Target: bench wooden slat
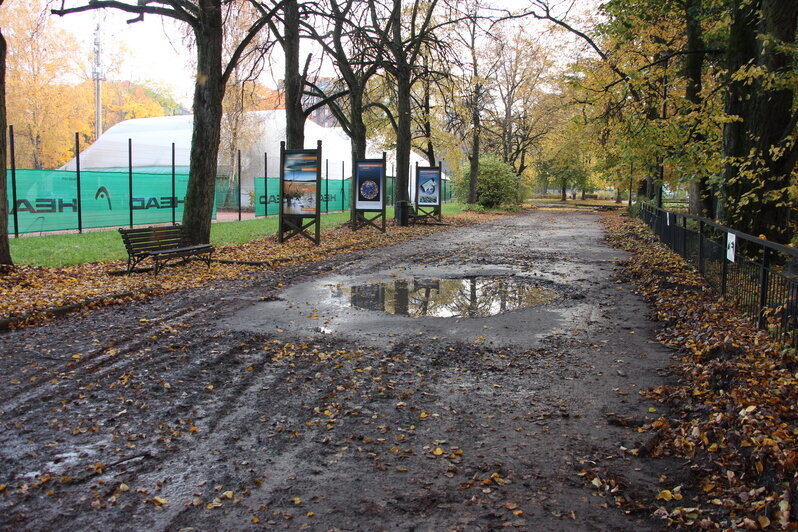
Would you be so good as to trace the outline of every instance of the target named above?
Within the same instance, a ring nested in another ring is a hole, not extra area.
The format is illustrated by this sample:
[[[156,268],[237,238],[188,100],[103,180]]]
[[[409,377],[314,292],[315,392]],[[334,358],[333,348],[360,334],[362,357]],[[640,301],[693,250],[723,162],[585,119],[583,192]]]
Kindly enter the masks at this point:
[[[213,245],[207,244],[191,245],[183,226],[166,226],[129,229],[121,228],[119,230],[129,256],[128,261],[128,273],[130,273],[138,263],[147,258],[151,258],[155,263],[154,269],[155,274],[172,258],[188,257],[194,255],[204,256],[203,260],[210,266],[211,256],[214,251]]]

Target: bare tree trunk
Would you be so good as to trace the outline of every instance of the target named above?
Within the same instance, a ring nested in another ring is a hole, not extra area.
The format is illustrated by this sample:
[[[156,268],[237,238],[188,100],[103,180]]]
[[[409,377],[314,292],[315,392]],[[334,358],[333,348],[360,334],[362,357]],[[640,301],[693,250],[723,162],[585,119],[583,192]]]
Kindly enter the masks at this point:
[[[395,201],[409,201],[408,185],[410,172],[411,132],[412,128],[411,107],[412,67],[408,64],[403,43],[401,21],[401,0],[394,0],[394,8],[391,14],[392,20],[392,40],[391,44],[395,62],[395,74],[397,85],[397,105],[396,158]],[[399,208],[395,214],[399,217]]]
[[[694,109],[698,109],[702,102],[701,92],[702,88],[702,77],[705,45],[702,36],[702,31],[700,18],[702,7],[702,0],[686,0],[684,4],[687,41],[686,47],[688,53],[685,59],[685,68],[687,76],[685,95],[686,100],[691,103]],[[713,200],[712,193],[705,176],[700,176],[690,182],[689,193],[689,213],[698,216],[705,216],[713,211]],[[703,142],[704,137],[701,133],[697,133],[692,142]]]
[[[397,94],[398,114],[397,125],[396,156],[397,160],[395,196],[397,201],[409,201],[408,189],[410,172],[411,132],[412,123],[410,94],[411,86],[411,68],[405,64],[397,67],[396,77],[398,96]]]
[[[350,135],[352,155],[353,161],[365,158],[367,149],[367,129],[364,122],[363,115],[363,100],[362,91],[359,86],[356,90],[353,86],[349,95],[350,105]]]
[[[8,212],[7,181],[5,165],[7,158],[7,124],[6,107],[5,103],[6,97],[5,93],[6,86],[5,79],[7,43],[0,29],[0,160],[2,160],[3,170],[0,174],[0,264],[5,265],[13,265],[10,249],[8,234]],[[4,0],[0,0],[1,6]]]
[[[477,192],[477,185],[479,170],[479,162],[481,147],[481,120],[480,111],[477,107],[478,96],[475,94],[472,110],[472,124],[473,128],[471,152],[469,155],[469,170],[468,193],[468,203],[474,204],[478,201]],[[475,88],[475,93],[479,90],[479,88]]]
[[[431,98],[430,83],[428,79],[423,80],[424,99],[423,104],[424,106],[423,111],[424,115],[423,132],[426,139],[426,147],[423,152],[427,155],[428,162],[430,166],[436,166],[436,157],[435,150],[432,138],[431,107]],[[428,71],[427,59],[425,59],[424,69]]]
[[[208,243],[210,239],[211,215],[213,208],[215,180],[217,169],[217,156],[220,142],[222,103],[225,89],[222,73],[221,61],[222,53],[222,24],[221,7],[209,10],[204,19],[204,24],[195,28],[197,52],[197,79],[193,101],[194,120],[190,160],[190,176],[199,178],[189,180],[184,206],[183,223],[192,243]]]
[[[303,107],[302,100],[304,88],[304,81],[299,62],[300,46],[300,34],[299,30],[300,20],[298,0],[287,0],[284,6],[284,30],[283,45],[285,56],[285,82],[286,132],[286,148],[291,149],[304,149],[304,128],[306,116]]]

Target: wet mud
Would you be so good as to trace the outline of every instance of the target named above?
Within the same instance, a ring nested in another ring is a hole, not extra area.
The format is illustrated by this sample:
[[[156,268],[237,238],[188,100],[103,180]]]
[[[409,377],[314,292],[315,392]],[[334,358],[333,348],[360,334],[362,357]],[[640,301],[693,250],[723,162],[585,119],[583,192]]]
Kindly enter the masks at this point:
[[[672,475],[680,464],[644,456],[647,443],[634,427],[660,417],[662,407],[642,399],[640,390],[667,382],[671,352],[652,341],[654,329],[644,302],[616,272],[624,253],[607,247],[595,214],[532,212],[396,245],[263,273],[258,278],[62,318],[37,328],[7,332],[0,337],[0,447],[0,527],[7,530],[490,530],[507,527],[522,530],[659,530],[665,524],[650,517],[662,475]],[[435,292],[446,279],[510,279],[502,287],[465,284],[440,301],[410,305],[411,288]],[[510,305],[527,286],[546,294],[529,305]],[[479,306],[500,307],[500,313],[468,313]],[[429,312],[432,306],[454,309],[446,318]],[[408,291],[406,314],[396,289]],[[471,298],[484,292],[499,299]]]

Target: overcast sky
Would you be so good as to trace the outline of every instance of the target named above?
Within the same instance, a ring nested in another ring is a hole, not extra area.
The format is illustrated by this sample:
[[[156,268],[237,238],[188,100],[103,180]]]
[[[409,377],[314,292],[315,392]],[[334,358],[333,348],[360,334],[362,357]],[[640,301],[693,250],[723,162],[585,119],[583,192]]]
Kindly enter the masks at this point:
[[[76,35],[80,42],[83,56],[88,58],[93,48],[94,29],[99,19],[101,24],[103,64],[107,72],[113,57],[118,57],[121,47],[127,48],[123,63],[117,66],[119,71],[108,79],[129,80],[139,82],[153,81],[171,87],[173,94],[180,103],[190,110],[193,94],[194,80],[193,53],[189,51],[183,41],[179,24],[159,16],[146,16],[144,20],[131,24],[125,23],[132,16],[113,9],[107,9],[52,18],[58,25]],[[561,8],[571,6],[574,10],[591,9],[598,0],[553,0]],[[496,0],[496,5],[503,8],[520,9],[529,4],[528,0]],[[275,87],[276,81],[265,75],[262,83]],[[525,27],[541,26],[527,19]],[[274,76],[281,78],[279,71]]]

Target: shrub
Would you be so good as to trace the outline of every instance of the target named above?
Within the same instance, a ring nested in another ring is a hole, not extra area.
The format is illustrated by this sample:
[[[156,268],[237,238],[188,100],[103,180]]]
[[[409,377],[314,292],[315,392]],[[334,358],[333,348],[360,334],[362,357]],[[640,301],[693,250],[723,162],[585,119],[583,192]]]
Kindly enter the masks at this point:
[[[493,155],[480,157],[479,174],[477,184],[478,203],[487,208],[494,208],[504,204],[513,204],[517,202],[518,196],[518,179],[515,174],[513,167]]]

